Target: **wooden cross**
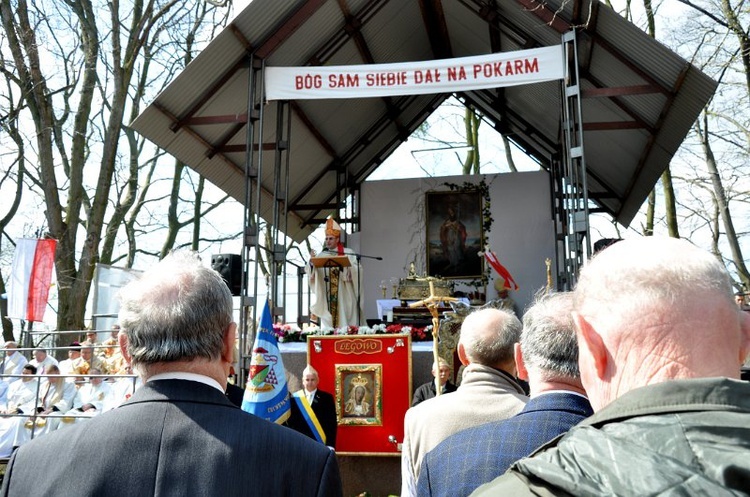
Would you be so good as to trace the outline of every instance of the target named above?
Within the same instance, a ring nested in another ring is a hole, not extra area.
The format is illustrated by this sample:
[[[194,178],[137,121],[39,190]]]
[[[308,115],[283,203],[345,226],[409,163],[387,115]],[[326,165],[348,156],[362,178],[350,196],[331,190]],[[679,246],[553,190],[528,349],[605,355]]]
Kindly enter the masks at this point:
[[[432,317],[433,329],[433,355],[434,363],[439,367],[438,340],[439,321],[438,312],[438,308],[441,303],[457,301],[458,299],[454,297],[438,296],[435,295],[433,281],[428,281],[430,292],[430,296],[420,301],[409,304],[409,308],[423,307],[427,307]],[[436,387],[436,395],[441,395],[441,387],[438,373],[434,379]]]

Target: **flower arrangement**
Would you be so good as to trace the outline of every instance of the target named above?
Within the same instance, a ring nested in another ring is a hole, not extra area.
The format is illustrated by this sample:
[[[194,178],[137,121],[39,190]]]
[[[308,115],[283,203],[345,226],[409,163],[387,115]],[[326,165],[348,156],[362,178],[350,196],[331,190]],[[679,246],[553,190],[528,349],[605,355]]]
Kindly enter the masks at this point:
[[[302,342],[306,342],[308,336],[342,335],[359,336],[381,334],[410,334],[413,341],[425,341],[432,340],[432,324],[425,327],[410,326],[401,324],[378,324],[371,327],[367,326],[351,326],[333,329],[334,328],[322,328],[315,326],[311,326],[300,330],[295,326],[288,324],[275,324],[273,327],[273,332],[279,343]]]

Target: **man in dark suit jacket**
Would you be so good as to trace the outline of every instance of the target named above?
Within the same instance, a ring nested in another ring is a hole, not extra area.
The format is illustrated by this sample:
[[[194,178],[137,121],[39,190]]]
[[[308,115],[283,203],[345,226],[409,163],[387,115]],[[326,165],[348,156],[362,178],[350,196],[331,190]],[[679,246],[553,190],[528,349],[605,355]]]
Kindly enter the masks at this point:
[[[450,367],[444,359],[439,358],[437,363],[433,363],[431,371],[433,377],[439,379],[442,389],[440,394],[455,392],[458,387],[449,381],[450,373]],[[412,400],[412,407],[426,400],[436,396],[436,389],[435,380],[420,385],[415,391]]]
[[[286,425],[307,436],[323,443],[329,447],[335,449],[337,429],[337,418],[335,401],[333,395],[317,388],[319,383],[319,374],[311,365],[307,365],[302,374],[303,389],[294,393],[290,418],[286,423]],[[319,439],[320,433],[316,437],[317,428],[310,418],[305,416],[304,401],[309,405],[325,435],[325,440]]]
[[[335,453],[296,433],[240,410],[227,399],[224,390],[233,358],[236,332],[231,293],[219,274],[202,263],[195,253],[177,252],[166,257],[156,267],[122,289],[119,322],[122,330],[119,339],[123,355],[145,382],[124,405],[91,420],[36,439],[18,449],[9,462],[0,494],[7,496],[45,495],[50,496],[214,495],[218,496],[273,495],[341,496],[342,488]]]
[[[524,315],[520,345],[516,343],[516,360],[519,376],[530,381],[531,399],[520,413],[511,418],[467,429],[448,437],[427,454],[421,466],[417,486],[418,496],[467,496],[478,487],[504,473],[515,461],[529,455],[545,443],[566,431],[594,413],[581,384],[577,363],[578,353],[575,331],[571,316],[572,296],[569,292],[542,296]]]

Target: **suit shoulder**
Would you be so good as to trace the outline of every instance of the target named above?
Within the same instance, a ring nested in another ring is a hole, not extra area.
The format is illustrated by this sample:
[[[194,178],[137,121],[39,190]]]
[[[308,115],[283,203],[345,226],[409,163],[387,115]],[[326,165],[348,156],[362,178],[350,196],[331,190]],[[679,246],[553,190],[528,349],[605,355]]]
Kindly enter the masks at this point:
[[[465,448],[467,443],[471,443],[475,441],[479,441],[486,442],[487,439],[494,438],[503,425],[507,420],[496,421],[476,426],[470,427],[452,434],[447,437],[438,444],[431,452],[436,452],[440,450],[447,450],[453,446],[457,446]]]
[[[329,400],[333,402],[334,400],[334,398],[332,394],[331,393],[319,390],[318,391],[317,393],[321,396],[319,397]]]

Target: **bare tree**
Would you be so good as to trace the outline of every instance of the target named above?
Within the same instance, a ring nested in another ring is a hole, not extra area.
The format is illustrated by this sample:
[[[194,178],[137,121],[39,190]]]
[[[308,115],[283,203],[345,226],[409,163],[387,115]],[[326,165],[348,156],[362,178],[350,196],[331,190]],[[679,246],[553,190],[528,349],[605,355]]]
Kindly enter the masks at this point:
[[[690,17],[688,28],[699,28],[704,34],[695,48],[695,58],[701,61],[705,70],[713,71],[720,85],[719,91],[694,127],[708,176],[706,181],[710,187],[710,192],[717,217],[713,224],[716,228],[717,246],[719,234],[724,235],[730,254],[724,257],[734,269],[743,288],[750,289],[750,275],[744,260],[741,243],[741,233],[736,230],[733,214],[730,206],[733,196],[724,185],[726,180],[741,182],[744,177],[746,182],[740,186],[739,199],[747,195],[747,165],[750,158],[750,129],[746,118],[750,99],[750,38],[743,24],[747,25],[750,20],[746,6],[741,2],[735,6],[728,0],[721,0],[698,5],[688,0],[677,0],[696,14]],[[718,147],[723,159],[717,159],[715,151]],[[718,232],[719,223],[723,228],[723,233]]]
[[[3,110],[0,116],[0,126],[3,132],[15,146],[2,148],[11,151],[15,148],[14,157],[4,157],[4,163],[8,163],[10,167],[0,171],[0,191],[13,193],[9,201],[3,202],[3,208],[0,212],[0,253],[2,253],[2,247],[5,237],[12,243],[11,239],[6,235],[6,228],[18,211],[24,191],[25,165],[25,151],[24,144],[19,131],[19,124],[20,104],[13,100],[14,91],[10,91],[17,83],[10,72],[6,68],[6,62],[0,54],[0,72],[4,73],[7,91],[0,93],[0,97],[4,100],[0,106]],[[4,341],[14,340],[12,323],[7,319],[8,307],[8,299],[0,299],[0,318],[2,322],[2,332]],[[6,294],[5,280],[0,273],[0,294]]]
[[[466,106],[464,117],[466,143],[469,148],[462,168],[464,174],[480,174],[480,168],[479,135],[479,129],[481,122],[481,115],[473,108]]]
[[[206,18],[206,3],[187,3],[177,0],[135,0],[123,6],[119,3],[90,0],[63,0],[59,2],[35,2],[0,0],[0,14],[7,48],[12,56],[13,66],[8,71],[17,82],[29,119],[34,128],[35,174],[31,174],[42,190],[48,231],[59,241],[55,261],[58,282],[58,329],[83,329],[85,309],[95,266],[100,261],[112,262],[119,227],[125,225],[130,247],[127,259],[131,265],[136,251],[134,231],[139,213],[132,210],[148,204],[148,198],[138,196],[139,180],[150,179],[156,162],[147,159],[141,164],[144,145],[136,136],[123,130],[122,124],[128,111],[130,119],[137,115],[141,100],[152,84],[161,83],[185,64],[189,57],[175,60],[171,55],[179,44],[179,32],[194,41]],[[123,138],[128,143],[126,160],[119,154]],[[182,53],[191,53],[196,49],[183,40]],[[154,60],[161,60],[160,66],[152,67]],[[221,13],[219,25],[227,19]]]

